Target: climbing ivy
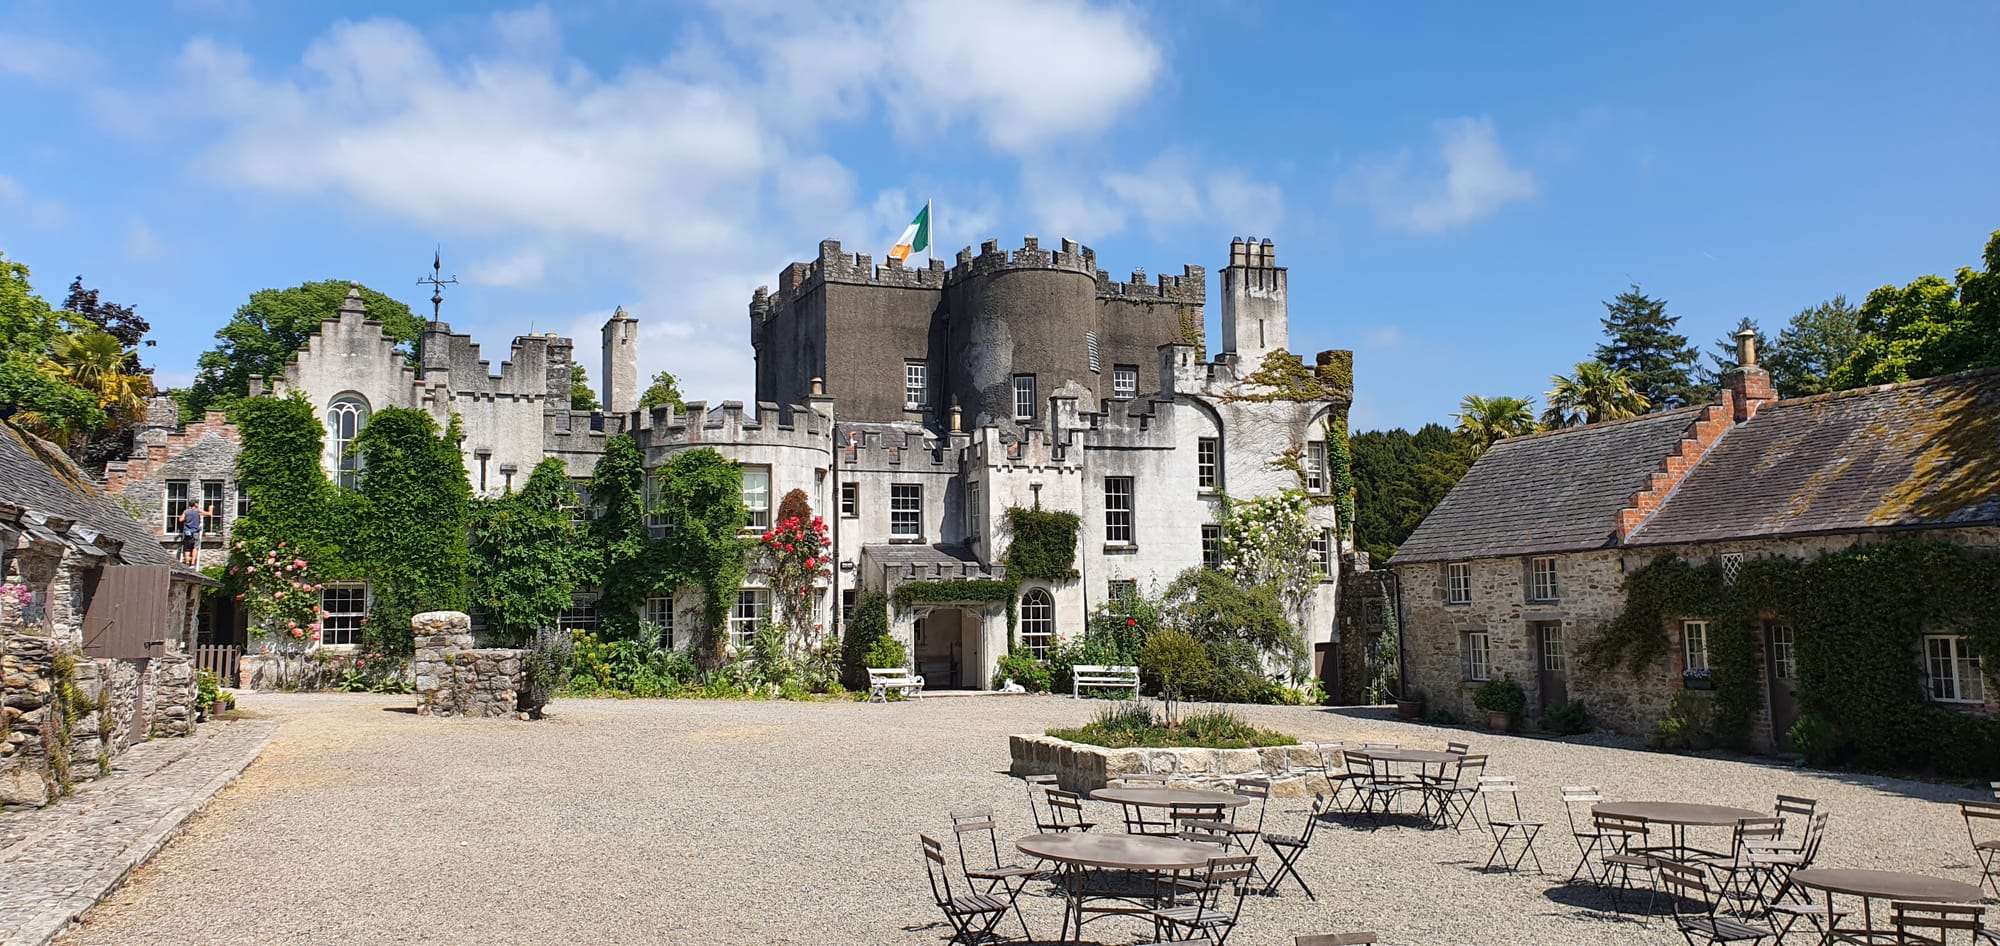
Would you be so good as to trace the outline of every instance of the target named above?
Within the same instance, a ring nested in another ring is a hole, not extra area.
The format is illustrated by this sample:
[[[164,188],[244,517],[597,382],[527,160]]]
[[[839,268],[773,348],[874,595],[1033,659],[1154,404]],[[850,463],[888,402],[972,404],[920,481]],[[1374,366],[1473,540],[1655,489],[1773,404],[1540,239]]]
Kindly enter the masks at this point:
[[[1323,401],[1346,401],[1352,397],[1352,353],[1348,351],[1329,351],[1320,353],[1315,365],[1308,368],[1301,356],[1282,350],[1275,350],[1266,354],[1259,367],[1244,379],[1247,385],[1265,390],[1227,395],[1223,399],[1230,402]]]
[[[468,534],[471,494],[459,449],[462,432],[456,414],[441,432],[429,413],[411,408],[386,408],[373,415],[354,442],[365,463],[359,487],[360,508],[353,544],[358,545],[361,570],[371,582],[371,607],[362,643],[367,652],[406,657],[411,651],[410,618],[420,612],[438,610],[465,611],[468,607]]]
[[[538,463],[521,491],[476,503],[472,515],[472,545],[468,573],[471,580],[473,603],[485,618],[488,630],[517,642],[527,641],[537,630],[554,626],[562,612],[571,605],[573,591],[584,583],[583,543],[567,508],[576,498],[562,459],[551,457]]]
[[[1325,421],[1326,449],[1331,495],[1335,508],[1339,534],[1343,539],[1352,538],[1355,513],[1356,487],[1353,471],[1353,461],[1347,426],[1347,415],[1343,410],[1329,413]]]
[[[670,532],[654,546],[656,553],[648,558],[654,588],[688,586],[700,589],[702,625],[696,654],[711,668],[721,665],[728,616],[748,571],[754,540],[741,535],[750,518],[742,499],[742,467],[709,448],[679,452],[655,472],[659,485],[654,510],[674,524]]]
[[[1007,607],[1007,624],[1011,639],[1018,617],[1018,582],[1010,579],[960,579],[936,581],[907,582],[897,587],[894,593],[894,600],[899,611],[920,603],[1004,602]]]
[[[589,490],[596,516],[588,523],[589,549],[584,553],[587,563],[584,582],[597,584],[600,594],[596,604],[600,634],[609,640],[637,637],[641,610],[647,597],[671,590],[665,584],[658,543],[649,539],[645,523],[643,454],[632,435],[610,437],[590,479]]]
[[[1011,538],[1007,556],[1007,575],[1016,582],[1027,579],[1060,582],[1076,579],[1075,557],[1081,520],[1075,513],[1043,510],[1037,506],[1033,508],[1011,507],[1006,510],[1005,521]]]
[[[354,534],[356,504],[352,495],[333,486],[322,468],[323,429],[311,404],[297,391],[284,396],[243,398],[231,405],[230,420],[241,431],[241,449],[236,460],[237,481],[250,500],[248,513],[234,524],[234,536],[258,558],[282,541],[300,556],[313,562],[321,579],[350,579],[360,574],[348,555],[348,537]],[[250,561],[239,552],[232,563],[238,575]]]

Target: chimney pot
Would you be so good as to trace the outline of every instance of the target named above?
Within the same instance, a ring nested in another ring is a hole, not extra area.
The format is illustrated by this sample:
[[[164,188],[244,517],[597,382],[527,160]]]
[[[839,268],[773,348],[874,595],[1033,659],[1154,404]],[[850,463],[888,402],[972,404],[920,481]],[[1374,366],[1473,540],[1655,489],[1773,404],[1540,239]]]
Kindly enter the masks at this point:
[[[950,410],[950,430],[953,434],[962,432],[962,408],[958,406],[953,406]]]
[[[1746,328],[1736,333],[1735,337],[1737,341],[1737,366],[1746,368],[1756,366],[1757,362],[1756,341],[1756,331]]]
[[[810,386],[811,392],[813,396],[824,396],[824,378],[815,376],[811,379]]]

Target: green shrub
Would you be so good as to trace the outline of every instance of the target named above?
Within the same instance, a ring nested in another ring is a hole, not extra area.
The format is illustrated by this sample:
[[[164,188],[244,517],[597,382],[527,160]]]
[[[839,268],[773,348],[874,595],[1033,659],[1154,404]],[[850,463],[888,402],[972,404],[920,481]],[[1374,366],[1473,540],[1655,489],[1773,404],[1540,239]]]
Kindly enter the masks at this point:
[[[907,653],[902,643],[892,637],[885,635],[876,638],[869,644],[865,654],[865,668],[890,668],[907,666]]]
[[[1474,703],[1480,710],[1491,713],[1504,713],[1519,717],[1526,709],[1526,696],[1523,687],[1510,676],[1501,679],[1485,681],[1475,692]]]
[[[1818,768],[1830,767],[1838,762],[1843,748],[1831,724],[1817,714],[1807,713],[1801,715],[1785,735],[1790,743],[1803,757],[1806,764]]]
[[[850,689],[866,690],[868,683],[866,669],[869,665],[869,655],[874,642],[888,634],[888,597],[880,592],[869,591],[860,595],[846,623],[841,651],[843,683]]]
[[[1440,707],[1429,712],[1424,718],[1425,724],[1444,726],[1457,726],[1465,724],[1462,716],[1452,709]]]
[[[1017,649],[1001,658],[993,682],[993,689],[1001,689],[1009,679],[1016,682],[1029,692],[1049,692],[1052,681],[1051,670],[1044,662],[1025,650]]]
[[[219,681],[215,674],[207,670],[199,670],[197,678],[197,692],[196,703],[199,708],[207,710],[214,706],[220,695]]]
[[[1656,722],[1654,732],[1647,742],[1650,748],[1665,751],[1698,751],[1712,748],[1715,742],[1712,730],[1712,712],[1709,699],[1692,696],[1686,691],[1679,691],[1671,700],[1666,714]]]
[[[1280,733],[1256,728],[1227,710],[1216,710],[1190,714],[1180,727],[1168,729],[1155,720],[1149,707],[1142,704],[1129,703],[1102,708],[1091,723],[1072,729],[1052,729],[1047,732],[1052,737],[1109,748],[1164,747],[1247,748],[1298,744],[1296,738]]]
[[[519,708],[538,718],[553,695],[569,685],[575,642],[574,636],[556,628],[542,628],[532,636],[522,662],[524,688],[517,701]]]
[[[1581,700],[1571,700],[1544,710],[1541,721],[1543,730],[1558,735],[1570,735],[1588,733],[1594,728],[1588,708]]]
[[[1214,668],[1207,649],[1192,636],[1181,630],[1170,628],[1154,634],[1139,651],[1139,666],[1142,677],[1153,679],[1158,685],[1165,701],[1166,723],[1171,728],[1175,723],[1175,704],[1186,697],[1191,690],[1200,686],[1213,674]]]

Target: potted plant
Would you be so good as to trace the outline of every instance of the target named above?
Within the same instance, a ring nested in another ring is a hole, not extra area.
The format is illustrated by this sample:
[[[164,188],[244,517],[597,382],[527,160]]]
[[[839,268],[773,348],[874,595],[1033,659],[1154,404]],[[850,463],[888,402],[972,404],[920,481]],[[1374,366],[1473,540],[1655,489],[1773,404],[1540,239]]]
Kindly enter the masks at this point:
[[[1477,708],[1487,713],[1487,724],[1489,729],[1495,731],[1507,731],[1512,729],[1514,722],[1525,711],[1526,699],[1524,690],[1510,675],[1503,679],[1487,681],[1479,687],[1474,696],[1474,703]]]
[[[1426,698],[1422,693],[1417,691],[1411,691],[1396,700],[1396,715],[1398,719],[1412,721],[1420,720],[1425,716]]]
[[[1714,686],[1711,669],[1706,668],[1684,671],[1682,676],[1683,688],[1687,690],[1713,690]]]

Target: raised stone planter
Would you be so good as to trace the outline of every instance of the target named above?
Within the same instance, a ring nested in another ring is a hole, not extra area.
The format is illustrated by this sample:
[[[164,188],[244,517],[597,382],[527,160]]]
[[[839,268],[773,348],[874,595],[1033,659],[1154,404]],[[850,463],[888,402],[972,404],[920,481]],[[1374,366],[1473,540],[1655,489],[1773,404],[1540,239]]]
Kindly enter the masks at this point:
[[[1250,749],[1152,748],[1113,749],[1034,734],[1010,735],[1010,774],[1018,776],[1055,774],[1062,789],[1085,794],[1129,774],[1171,775],[1177,784],[1232,791],[1238,778],[1266,778],[1272,781],[1274,795],[1299,796],[1328,791],[1327,781],[1318,771],[1322,760],[1315,749],[1302,745]]]
[[[499,648],[473,649],[469,616],[461,612],[441,611],[420,613],[412,618],[415,652],[413,667],[419,715],[490,717],[527,716],[518,709],[518,695],[524,684],[521,650]]]

